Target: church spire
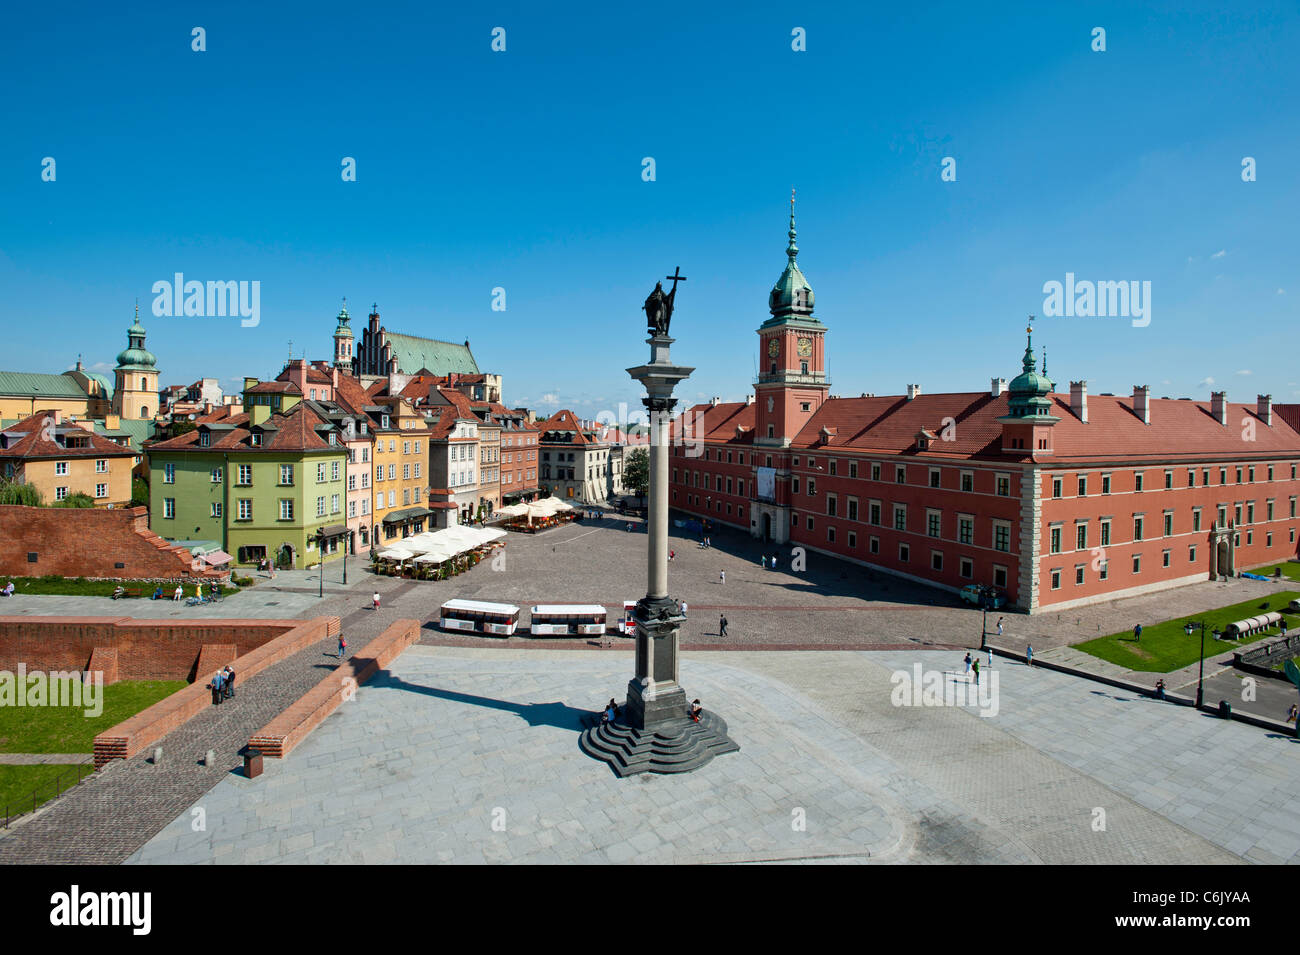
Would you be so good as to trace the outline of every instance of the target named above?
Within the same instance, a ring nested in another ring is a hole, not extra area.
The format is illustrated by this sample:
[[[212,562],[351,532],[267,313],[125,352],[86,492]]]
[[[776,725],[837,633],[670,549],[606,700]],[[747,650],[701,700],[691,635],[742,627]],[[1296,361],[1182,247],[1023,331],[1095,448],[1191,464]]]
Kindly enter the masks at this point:
[[[790,206],[789,231],[788,236],[789,240],[786,253],[790,262],[793,264],[799,252],[796,241],[796,228],[794,211],[796,190],[793,187],[791,191]]]

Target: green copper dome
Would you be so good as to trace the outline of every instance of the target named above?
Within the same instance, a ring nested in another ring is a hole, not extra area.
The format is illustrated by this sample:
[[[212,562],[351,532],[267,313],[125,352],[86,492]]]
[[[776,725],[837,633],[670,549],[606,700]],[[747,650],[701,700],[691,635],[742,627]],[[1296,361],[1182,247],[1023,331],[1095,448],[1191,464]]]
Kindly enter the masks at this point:
[[[127,348],[117,356],[118,368],[146,370],[154,370],[156,365],[156,357],[144,347],[146,331],[140,324],[137,304],[134,323],[127,331],[129,344]]]
[[[794,213],[794,199],[792,194],[789,233],[789,241],[786,252],[789,262],[769,295],[769,309],[774,317],[799,316],[811,316],[814,305],[815,297],[812,289],[796,262],[798,252]]]
[[[346,307],[346,298],[337,318],[339,322],[333,337],[354,337],[349,325],[350,320],[350,316]]]
[[[1022,363],[1023,372],[1010,382],[1008,389],[1009,410],[1012,415],[1048,415],[1052,404],[1048,397],[1055,389],[1055,383],[1046,375],[1046,357],[1042,374],[1037,371],[1037,363],[1032,347],[1032,327],[1027,330],[1027,344]]]

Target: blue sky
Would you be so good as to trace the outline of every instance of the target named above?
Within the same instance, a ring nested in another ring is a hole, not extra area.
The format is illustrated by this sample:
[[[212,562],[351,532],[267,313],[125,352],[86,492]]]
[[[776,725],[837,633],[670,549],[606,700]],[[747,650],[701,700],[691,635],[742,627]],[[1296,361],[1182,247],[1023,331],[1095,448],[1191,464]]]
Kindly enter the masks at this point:
[[[677,299],[675,360],[698,369],[678,395],[738,400],[749,390],[768,291],[783,267],[789,188],[797,186],[800,259],[827,327],[831,393],[973,390],[1018,373],[1026,315],[1043,313],[1043,282],[1065,278],[1151,281],[1151,324],[1140,329],[1124,318],[1041,318],[1036,331],[1059,387],[1085,377],[1094,393],[1150,384],[1155,395],[1208,397],[1212,381],[1234,400],[1299,401],[1296,222],[1300,221],[1300,17],[1293,3],[1257,3],[1251,11],[1207,4],[978,4],[498,5],[446,12],[432,5],[72,4],[58,17],[38,5],[9,6],[1,35],[0,304],[6,315],[5,369],[61,371],[77,359],[112,367],[137,298],[166,384],[277,374],[287,353],[326,359],[341,297],[359,321],[376,301],[390,330],[471,343],[481,366],[504,375],[507,402],[590,415],[640,401],[624,369],[646,359],[640,301],[676,265],[690,278]],[[261,324],[243,329],[237,319],[152,317],[152,284],[179,271],[191,279],[260,281]],[[357,182],[341,181],[342,157],[356,157]],[[191,51],[192,27],[206,29],[207,52]],[[941,182],[940,163],[953,156],[958,180]],[[57,181],[40,181],[45,156],[56,159]],[[1241,181],[1245,156],[1256,159],[1258,181]],[[793,28],[806,29],[807,52],[791,50]],[[489,49],[496,26],[506,28],[506,52]],[[493,287],[506,289],[506,312],[491,310]],[[656,181],[641,180],[644,156],[655,157]],[[1106,29],[1106,52],[1090,49],[1096,26]]]

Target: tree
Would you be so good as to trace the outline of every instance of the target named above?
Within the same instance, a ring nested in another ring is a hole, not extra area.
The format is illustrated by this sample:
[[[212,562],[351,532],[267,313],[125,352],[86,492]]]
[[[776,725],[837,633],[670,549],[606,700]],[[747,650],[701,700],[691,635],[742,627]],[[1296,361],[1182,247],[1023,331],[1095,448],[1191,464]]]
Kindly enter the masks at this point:
[[[87,494],[83,492],[77,492],[66,497],[62,500],[54,503],[52,507],[81,508],[94,508],[95,504],[93,499]]]
[[[629,450],[624,461],[623,476],[623,481],[625,488],[635,493],[638,498],[644,498],[648,492],[649,482],[649,456],[646,448],[640,447]]]
[[[16,483],[11,481],[0,480],[0,504],[9,505],[18,505],[39,507],[43,505],[42,495],[39,489],[33,485]]]
[[[144,506],[148,507],[150,503],[150,491],[149,484],[143,478],[137,477],[132,480],[132,491],[131,506]]]

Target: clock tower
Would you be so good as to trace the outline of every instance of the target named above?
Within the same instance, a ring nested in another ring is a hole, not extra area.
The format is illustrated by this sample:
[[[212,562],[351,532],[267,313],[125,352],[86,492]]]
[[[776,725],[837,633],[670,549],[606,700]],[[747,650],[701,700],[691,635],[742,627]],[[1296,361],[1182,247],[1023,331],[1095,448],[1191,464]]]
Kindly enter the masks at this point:
[[[788,447],[795,436],[827,398],[829,383],[825,375],[825,327],[813,314],[815,295],[796,262],[798,252],[794,213],[794,197],[792,191],[786,267],[769,295],[770,318],[756,330],[760,340],[759,373],[755,381],[756,422],[754,444],[780,448]]]

